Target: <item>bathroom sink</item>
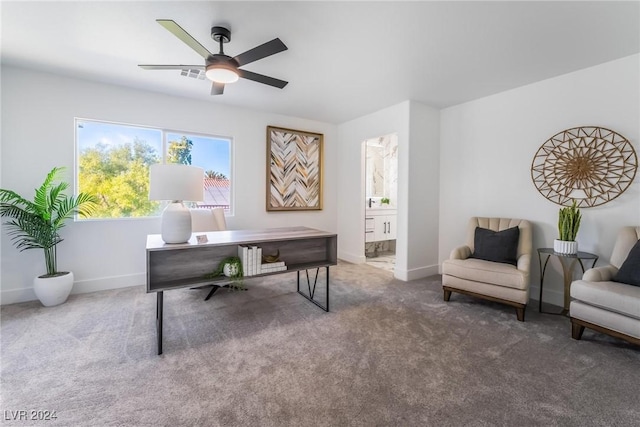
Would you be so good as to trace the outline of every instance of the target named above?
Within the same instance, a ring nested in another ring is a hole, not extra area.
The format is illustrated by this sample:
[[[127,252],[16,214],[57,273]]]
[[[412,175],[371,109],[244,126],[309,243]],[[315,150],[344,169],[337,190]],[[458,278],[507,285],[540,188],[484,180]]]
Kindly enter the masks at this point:
[[[398,209],[394,206],[384,207],[379,206],[375,206],[370,208],[368,207],[367,206],[366,211],[394,211]]]

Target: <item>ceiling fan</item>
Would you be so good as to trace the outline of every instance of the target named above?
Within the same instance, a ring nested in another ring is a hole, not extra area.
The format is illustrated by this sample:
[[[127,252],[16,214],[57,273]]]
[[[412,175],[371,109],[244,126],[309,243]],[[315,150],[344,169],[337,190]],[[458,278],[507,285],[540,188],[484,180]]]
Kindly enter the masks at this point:
[[[219,26],[211,27],[211,37],[219,44],[220,52],[214,55],[175,22],[171,20],[159,19],[155,20],[205,59],[205,65],[139,65],[142,69],[151,70],[195,70],[204,71],[206,77],[212,81],[211,95],[223,95],[225,84],[236,82],[240,77],[282,89],[286,86],[289,82],[238,68],[250,63],[286,50],[287,46],[278,38],[272,40],[238,55],[233,58],[223,53],[223,44],[229,42],[231,38],[231,33],[229,29]]]

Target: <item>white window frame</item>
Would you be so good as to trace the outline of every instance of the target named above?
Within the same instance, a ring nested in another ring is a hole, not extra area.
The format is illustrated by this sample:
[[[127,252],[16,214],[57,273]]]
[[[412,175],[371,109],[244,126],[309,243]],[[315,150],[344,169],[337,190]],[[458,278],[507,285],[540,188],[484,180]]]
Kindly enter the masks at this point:
[[[92,122],[120,126],[132,127],[148,129],[161,132],[161,163],[165,164],[167,159],[168,139],[168,134],[180,134],[188,137],[190,136],[222,140],[228,141],[229,145],[229,210],[225,212],[225,216],[230,217],[234,216],[235,208],[235,187],[234,183],[235,155],[235,146],[233,137],[181,130],[172,129],[153,126],[79,117],[74,117],[74,166],[73,170],[74,196],[77,196],[79,192],[79,176],[78,172],[79,162],[79,150],[78,133],[77,131],[79,122]],[[141,220],[153,218],[159,218],[161,214],[142,217],[84,218],[75,215],[74,221],[109,221],[132,220]],[[162,202],[163,205],[168,202]]]

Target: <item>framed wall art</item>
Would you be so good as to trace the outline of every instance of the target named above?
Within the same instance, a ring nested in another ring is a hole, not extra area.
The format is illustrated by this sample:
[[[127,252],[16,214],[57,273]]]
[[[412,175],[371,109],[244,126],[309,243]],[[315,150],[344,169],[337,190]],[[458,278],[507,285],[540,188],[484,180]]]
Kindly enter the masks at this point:
[[[561,206],[570,206],[574,200],[579,208],[584,208],[599,206],[609,202],[621,195],[633,183],[638,167],[638,160],[634,149],[629,140],[620,134],[610,129],[594,126],[585,126],[568,129],[558,133],[547,140],[535,154],[531,168],[532,179],[538,191],[547,199]]]
[[[322,210],[322,202],[323,135],[311,132],[268,126],[267,130],[266,211]]]

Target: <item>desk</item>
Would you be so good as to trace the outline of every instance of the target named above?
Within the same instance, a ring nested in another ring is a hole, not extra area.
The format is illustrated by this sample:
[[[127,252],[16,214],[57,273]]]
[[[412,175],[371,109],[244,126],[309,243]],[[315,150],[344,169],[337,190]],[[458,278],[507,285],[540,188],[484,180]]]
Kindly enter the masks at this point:
[[[578,254],[564,254],[556,253],[553,248],[537,248],[540,266],[540,280],[539,303],[539,312],[542,312],[542,301],[544,277],[548,261],[553,256],[557,257],[561,264],[563,271],[564,295],[564,304],[562,311],[557,313],[553,312],[544,312],[550,314],[565,314],[569,311],[570,293],[570,286],[573,280],[573,271],[576,262],[578,262],[584,274],[585,270],[583,260],[593,260],[591,268],[593,268],[598,260],[598,256],[591,253],[578,251]],[[546,254],[546,258],[543,266],[542,259]]]
[[[147,282],[146,289],[147,293],[157,292],[156,317],[158,354],[162,354],[163,300],[163,291],[185,288],[229,280],[223,277],[219,279],[204,279],[204,275],[214,270],[223,259],[229,256],[237,256],[239,245],[262,247],[264,253],[280,253],[280,259],[286,263],[287,270],[263,274],[249,277],[257,277],[290,272],[297,272],[297,292],[325,311],[329,311],[329,266],[337,264],[337,235],[306,227],[286,227],[258,230],[235,230],[200,233],[194,233],[186,244],[167,244],[162,241],[161,234],[147,235],[146,256]],[[314,298],[319,268],[326,267],[326,293],[324,306]],[[316,269],[315,281],[311,281],[307,270],[308,295],[300,291],[300,270]],[[207,238],[205,243],[198,243],[196,235],[206,234]]]

